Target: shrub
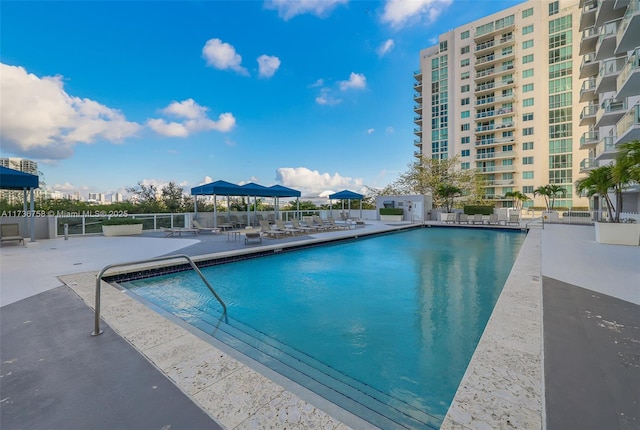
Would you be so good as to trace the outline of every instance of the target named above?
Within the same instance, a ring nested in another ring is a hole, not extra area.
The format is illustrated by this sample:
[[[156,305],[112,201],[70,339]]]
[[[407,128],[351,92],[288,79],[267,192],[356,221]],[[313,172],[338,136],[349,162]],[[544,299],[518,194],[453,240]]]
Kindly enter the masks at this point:
[[[493,211],[494,207],[489,205],[465,205],[463,209],[464,213],[465,214],[470,215],[477,214],[488,215],[493,214]]]
[[[126,225],[139,224],[143,224],[143,220],[139,219],[130,218],[124,217],[117,217],[115,218],[107,219],[102,222],[102,225]]]
[[[403,215],[404,213],[403,209],[401,208],[380,208],[379,211],[380,215]]]

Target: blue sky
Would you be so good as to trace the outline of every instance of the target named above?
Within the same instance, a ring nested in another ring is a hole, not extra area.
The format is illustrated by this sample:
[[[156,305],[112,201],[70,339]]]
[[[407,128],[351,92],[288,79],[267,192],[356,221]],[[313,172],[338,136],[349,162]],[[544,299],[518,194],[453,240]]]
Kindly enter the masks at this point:
[[[436,43],[438,34],[518,3],[519,1],[476,0],[466,1],[437,0],[367,1],[340,0],[196,1],[49,1],[2,1],[0,20],[0,156],[37,160],[49,189],[65,192],[119,192],[141,181],[161,187],[171,180],[186,189],[218,179],[240,184],[252,181],[268,186],[279,184],[300,190],[307,199],[343,188],[361,192],[365,186],[380,188],[395,180],[413,159],[413,72],[419,68],[419,51]]]

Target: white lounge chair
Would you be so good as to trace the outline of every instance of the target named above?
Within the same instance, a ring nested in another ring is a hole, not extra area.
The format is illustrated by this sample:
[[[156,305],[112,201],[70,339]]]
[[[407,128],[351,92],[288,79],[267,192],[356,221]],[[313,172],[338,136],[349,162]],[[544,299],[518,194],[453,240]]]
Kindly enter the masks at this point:
[[[508,219],[507,224],[514,224],[519,225],[520,223],[520,218],[518,214],[510,214]]]
[[[499,224],[499,219],[498,214],[490,214],[489,217],[488,224],[495,224],[495,225]]]
[[[468,224],[469,223],[469,219],[467,214],[462,213],[459,215],[458,222],[460,224],[464,223]]]
[[[474,214],[473,217],[473,219],[471,220],[473,224],[479,223],[480,224],[484,224],[484,218],[482,214]]]
[[[198,230],[198,232],[209,232],[213,233],[218,234],[222,231],[221,230],[220,228],[209,227],[205,227],[200,224],[198,220],[192,220],[192,226],[193,228]]]

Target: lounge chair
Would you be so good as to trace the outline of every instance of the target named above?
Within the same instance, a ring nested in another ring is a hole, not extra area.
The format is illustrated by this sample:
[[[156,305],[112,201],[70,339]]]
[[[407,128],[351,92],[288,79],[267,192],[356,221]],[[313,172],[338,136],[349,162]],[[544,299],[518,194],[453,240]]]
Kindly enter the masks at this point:
[[[10,224],[0,224],[0,245],[5,242],[14,241],[20,242],[24,246],[24,238],[19,233],[19,224],[15,223]]]
[[[323,220],[320,216],[315,215],[311,217],[314,224],[319,230],[326,231],[332,230],[333,228]]]
[[[495,224],[495,225],[499,224],[499,219],[498,214],[490,214],[489,217],[488,224]]]
[[[329,217],[327,218],[328,224],[329,226],[337,230],[341,230],[350,229],[350,226],[347,224],[340,224],[336,223],[333,217]]]
[[[467,214],[462,213],[459,215],[458,222],[458,223],[462,224],[463,223],[469,224],[469,219]]]
[[[260,223],[260,228],[261,228],[260,232],[263,236],[275,238],[279,238],[281,235],[283,236],[287,234],[287,233],[270,225],[268,221],[266,220],[261,220]]]
[[[237,215],[231,215],[230,220],[231,223],[237,228],[244,228],[246,225],[247,224],[242,221],[241,221]]]
[[[196,228],[187,228],[175,227],[173,228],[164,228],[163,230],[166,236],[168,237],[181,236],[183,232],[184,233],[192,233],[196,236],[199,232],[200,231]]]
[[[217,219],[217,227],[222,229],[223,230],[228,230],[233,229],[235,228],[234,224],[228,221],[227,221],[226,217],[222,216],[218,216]]]
[[[470,221],[474,224],[478,223],[480,224],[484,224],[484,218],[482,214],[474,214],[473,217],[474,218]]]
[[[303,233],[299,230],[295,228],[285,226],[285,225],[283,220],[275,220],[275,224],[277,229],[281,230],[288,234],[294,235],[296,234]]]
[[[301,232],[305,233],[309,233],[317,231],[317,229],[313,227],[305,226],[301,225],[299,220],[295,219],[292,219],[291,221],[294,229],[295,228],[301,230]]]
[[[216,227],[205,227],[200,224],[198,220],[192,220],[192,226],[193,228],[198,230],[198,232],[209,232],[217,234],[221,233],[221,229]]]
[[[260,232],[258,231],[249,231],[245,233],[245,245],[249,243],[251,241],[257,241],[262,244],[262,236]]]
[[[514,224],[519,225],[520,223],[520,218],[518,214],[510,214],[508,219],[507,224]]]
[[[447,213],[444,220],[446,224],[447,223],[455,223],[456,218],[456,214],[454,213]]]

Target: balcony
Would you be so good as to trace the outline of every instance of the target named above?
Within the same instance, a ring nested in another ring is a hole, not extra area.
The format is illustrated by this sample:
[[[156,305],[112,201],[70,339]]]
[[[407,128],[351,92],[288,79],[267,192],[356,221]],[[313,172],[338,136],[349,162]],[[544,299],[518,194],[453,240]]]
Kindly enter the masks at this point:
[[[502,48],[509,45],[513,45],[515,42],[515,38],[512,33],[510,35],[503,37],[502,37],[496,41],[496,48]]]
[[[421,103],[422,101],[422,93],[414,93],[413,97],[415,102]]]
[[[509,165],[507,166],[477,166],[477,169],[479,173],[486,174],[490,174],[506,172],[515,172],[517,168],[513,165]]]
[[[626,12],[618,29],[617,38],[616,36],[617,45],[615,49],[615,54],[620,54],[628,51],[637,46],[640,39],[640,0],[632,0],[627,7]]]
[[[619,144],[628,141],[640,139],[640,105],[636,104],[620,119],[616,125],[616,130],[618,138],[617,144]]]
[[[514,78],[506,79],[502,78],[504,79],[497,82],[493,81],[483,83],[477,86],[475,90],[476,96],[480,96],[484,93],[495,90],[500,89],[511,87],[515,85]]]
[[[601,27],[601,31],[596,46],[596,51],[595,60],[601,60],[612,57],[614,53],[616,45],[616,37],[618,29],[618,24],[622,21],[620,20],[608,22]]]
[[[420,139],[415,139],[413,143],[413,145],[417,147],[422,148],[422,140]]]
[[[616,90],[617,78],[622,70],[627,60],[625,57],[621,57],[603,61],[601,64],[598,76],[596,79],[596,85],[595,92],[599,94]]]
[[[592,1],[585,3],[582,8],[582,12],[580,18],[579,31],[583,31],[585,29],[589,27],[594,27],[596,19],[596,14],[598,7],[596,0],[592,0]]]
[[[477,59],[474,65],[475,67],[490,65],[499,61],[504,60],[512,60],[515,56],[515,52],[512,48],[511,50],[505,53],[501,52],[497,54],[492,53],[478,58]]]
[[[483,51],[485,51],[494,47],[496,45],[495,44],[494,40],[490,40],[476,45],[475,49],[475,53],[477,57],[479,54],[484,54]]]
[[[597,160],[609,160],[615,158],[616,148],[615,142],[617,138],[614,136],[607,136],[600,141],[596,147],[595,151]]]
[[[506,180],[504,179],[502,180],[490,180],[485,183],[489,186],[513,186],[517,185],[515,179],[510,179]]]
[[[478,153],[474,156],[476,160],[489,160],[502,159],[517,158],[517,151],[496,151],[498,152]]]
[[[511,72],[515,69],[513,64],[506,64],[499,67],[491,67],[481,70],[476,73],[475,80],[476,82],[487,78],[488,77],[494,77],[507,72]]]
[[[415,71],[414,72],[414,79],[419,82],[423,81],[422,80],[422,71],[423,70],[419,69]]]
[[[414,116],[414,123],[418,124],[419,125],[423,124],[422,123],[422,115],[416,115],[418,116]]]
[[[414,153],[413,154],[415,158],[421,158],[422,156],[422,151],[414,151]]]
[[[419,113],[417,112],[422,112],[422,103],[420,103],[415,105],[414,106],[414,112]]]
[[[585,173],[598,167],[598,163],[595,159],[591,158],[586,158],[588,159],[583,159],[580,163],[580,173]]]
[[[418,92],[422,92],[422,82],[420,81],[421,82],[416,82],[413,84],[414,90],[416,90]]]
[[[595,27],[599,27],[605,24],[606,22],[618,19],[624,15],[625,9],[615,9],[615,2],[610,0],[597,0],[598,5],[598,9],[596,12]]]
[[[422,137],[422,127],[417,127],[413,129],[414,134],[415,134],[421,137]]]
[[[598,95],[595,93],[596,79],[592,77],[587,80],[583,81],[580,92],[580,97],[579,102],[586,102],[598,99]]]
[[[495,129],[495,130],[499,130],[503,132],[512,131],[515,127],[515,123],[513,122],[502,122],[504,123],[496,124]]]
[[[640,86],[640,48],[637,48],[628,59],[617,78],[617,86],[616,84],[617,92],[616,97],[620,99],[638,94]]]
[[[595,52],[596,48],[596,44],[598,40],[599,36],[599,32],[597,32],[595,27],[589,27],[582,32],[582,38],[580,42],[580,46],[579,55],[584,55],[593,52]]]
[[[630,2],[630,0],[615,0],[614,7],[614,9],[618,9],[623,7],[627,7],[627,6]]]
[[[483,97],[483,98],[476,99],[475,106],[489,106],[498,103],[510,102],[515,99],[515,95],[513,93],[505,96],[500,95],[500,96]]]
[[[594,125],[596,121],[596,114],[598,110],[598,105],[594,104],[589,105],[584,107],[580,115],[580,120],[579,125],[581,126],[590,125]]]
[[[579,74],[580,79],[583,79],[594,76],[593,77],[597,76],[599,70],[600,64],[599,62],[595,60],[595,53],[591,53],[583,56],[580,68],[580,76]]]
[[[493,109],[481,112],[476,113],[475,119],[490,118],[497,116],[509,114],[513,112],[513,108],[502,108],[498,109]]]
[[[618,100],[611,98],[603,101],[600,106],[596,115],[596,127],[610,126],[615,124],[623,117],[627,110],[627,106],[626,99]]]
[[[580,150],[592,148],[592,147],[596,146],[599,140],[599,132],[597,131],[584,132],[580,139],[580,144],[579,148]]]

